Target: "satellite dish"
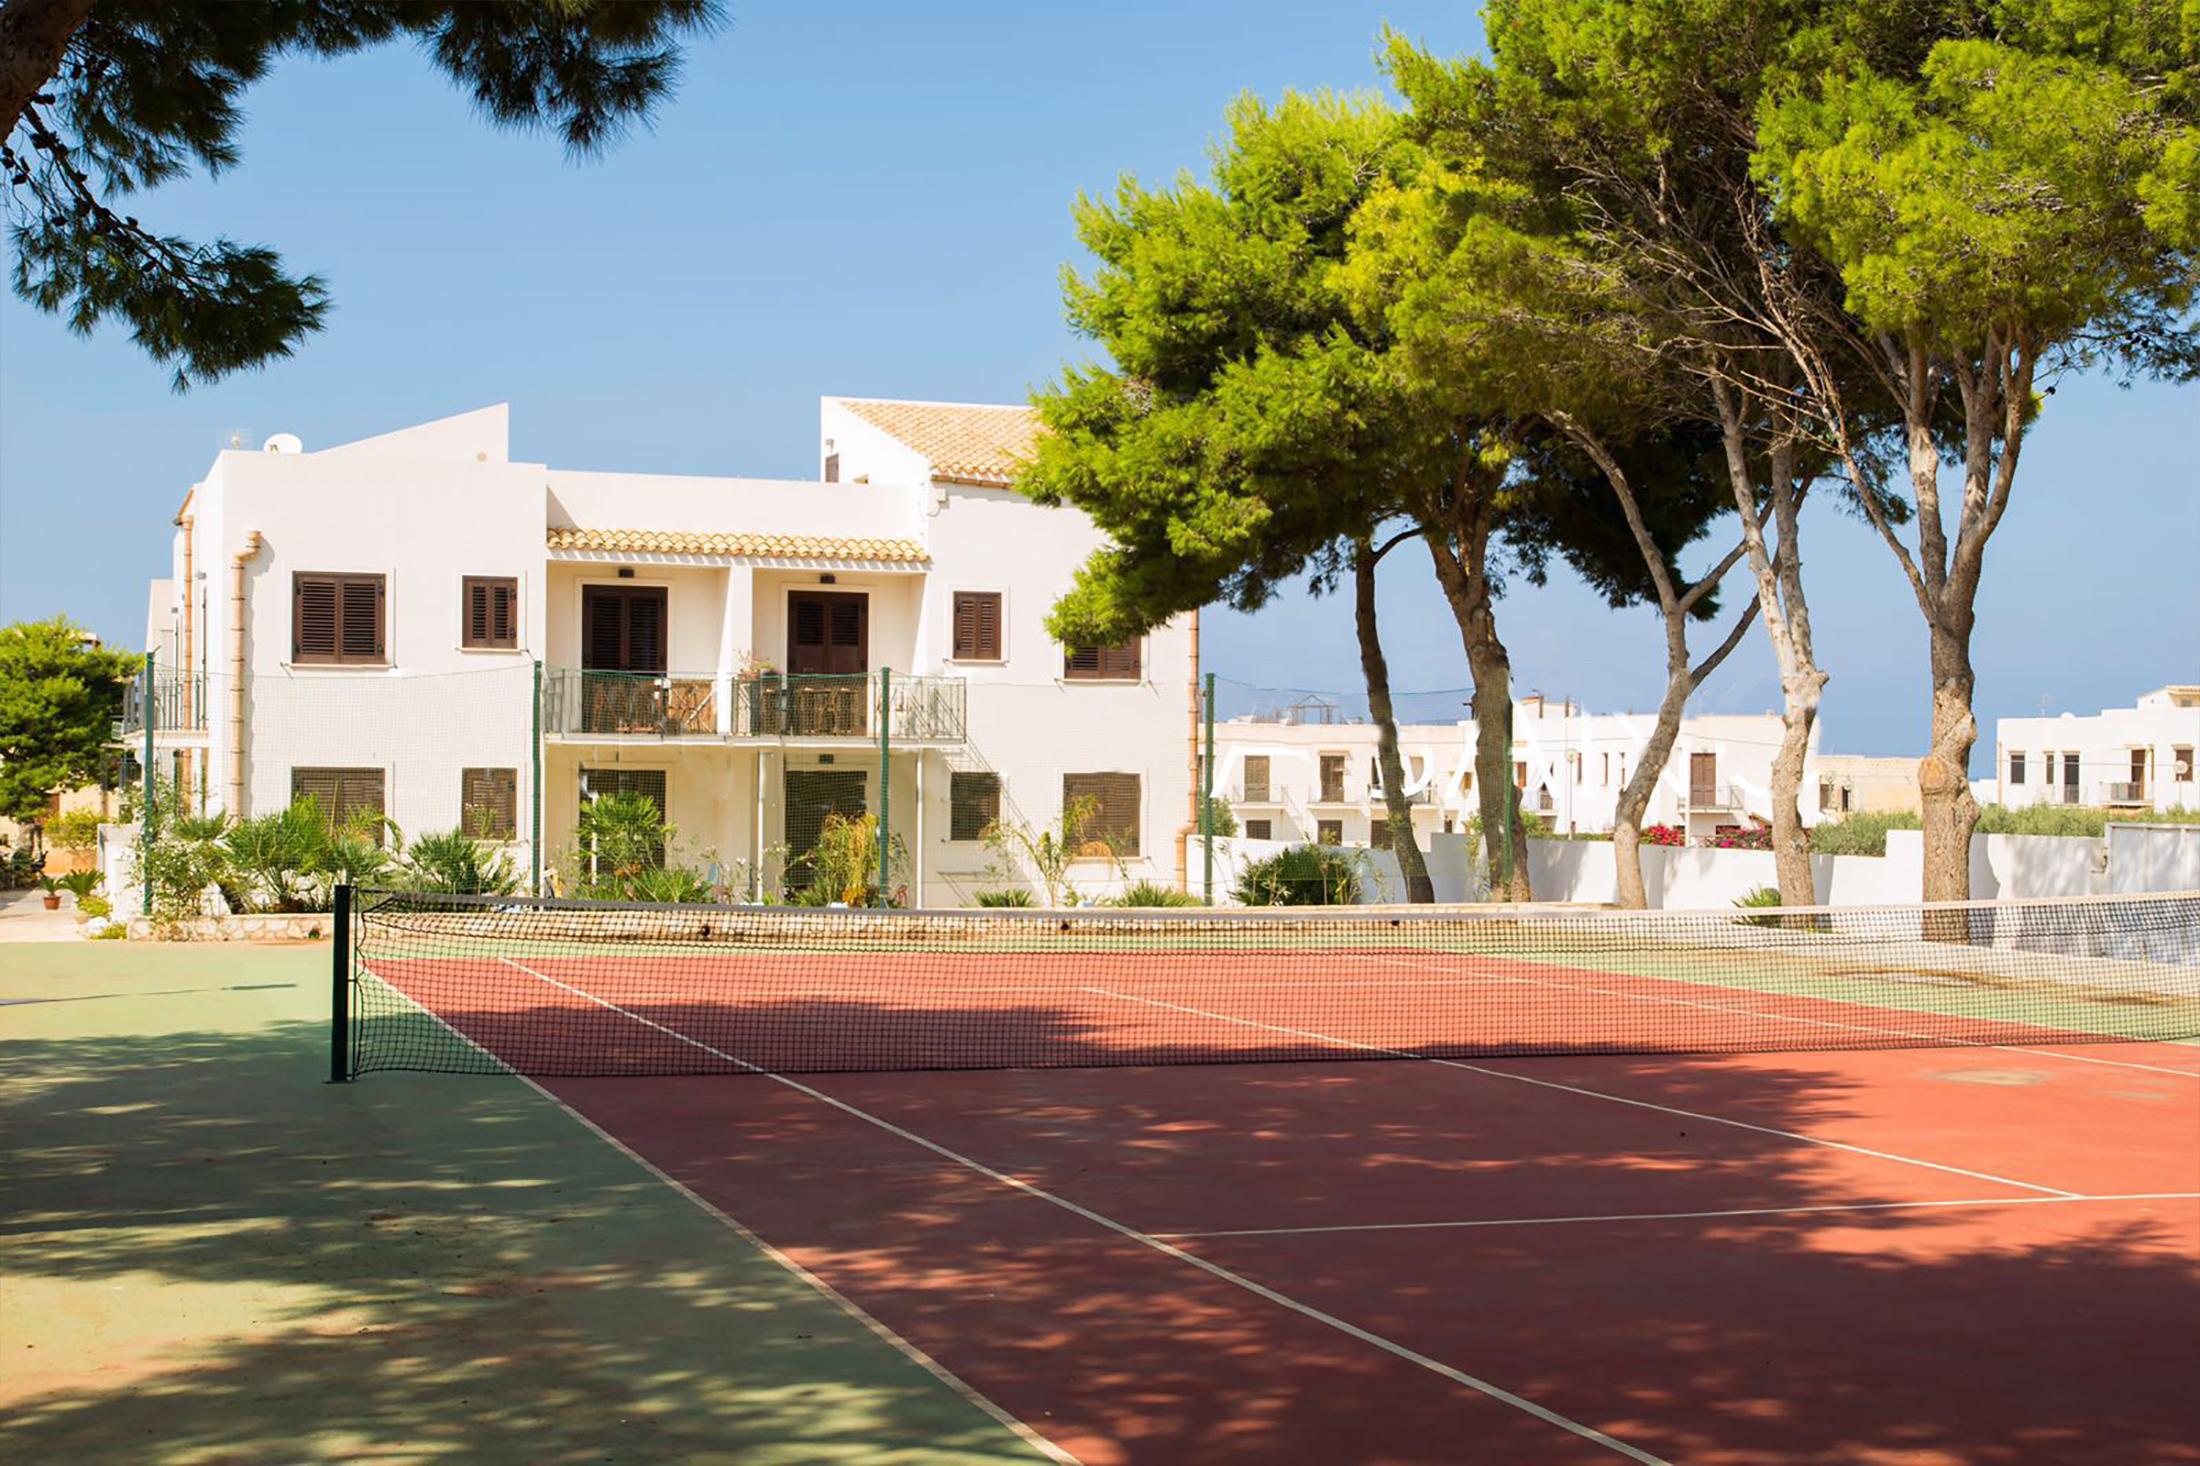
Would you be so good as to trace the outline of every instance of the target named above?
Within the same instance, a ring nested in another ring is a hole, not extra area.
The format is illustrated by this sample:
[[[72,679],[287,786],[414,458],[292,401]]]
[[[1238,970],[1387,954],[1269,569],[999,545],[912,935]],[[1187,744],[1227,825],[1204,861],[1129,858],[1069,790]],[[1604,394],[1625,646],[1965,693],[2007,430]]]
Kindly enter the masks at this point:
[[[265,452],[277,454],[298,454],[303,452],[302,440],[297,436],[289,433],[278,433],[269,437],[262,446]]]

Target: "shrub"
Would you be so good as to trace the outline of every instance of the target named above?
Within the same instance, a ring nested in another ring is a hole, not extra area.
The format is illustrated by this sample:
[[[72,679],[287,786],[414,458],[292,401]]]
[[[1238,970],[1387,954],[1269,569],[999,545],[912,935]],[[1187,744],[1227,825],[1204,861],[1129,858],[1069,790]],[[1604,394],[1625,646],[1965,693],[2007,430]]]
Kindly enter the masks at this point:
[[[573,868],[590,873],[583,885],[584,894],[603,894],[624,898],[633,880],[643,871],[661,866],[674,832],[653,800],[641,794],[608,794],[589,799],[582,805],[575,829],[579,852]]]
[[[1243,868],[1234,894],[1246,906],[1276,906],[1352,904],[1360,898],[1360,879],[1353,857],[1339,848],[1316,846],[1294,846]]]
[[[308,879],[325,874],[331,836],[328,823],[317,802],[308,796],[280,811],[234,823],[220,839],[231,871],[239,878],[246,896],[253,908],[287,913],[310,910],[325,904],[309,890]]]
[[[105,897],[95,894],[86,894],[77,899],[76,904],[78,911],[87,919],[112,916],[112,903]]]
[[[1922,827],[1917,813],[1901,811],[1860,812],[1851,814],[1839,821],[1818,824],[1810,832],[1810,847],[1813,854],[1885,856],[1887,832],[1892,829],[1916,829]]]
[[[1747,826],[1717,832],[1710,840],[1710,847],[1720,849],[1755,850],[1770,850],[1774,847],[1770,824],[1759,821]]]
[[[1783,904],[1779,890],[1773,886],[1760,885],[1747,892],[1732,903],[1735,907],[1743,909],[1777,908]],[[1763,917],[1744,918],[1750,925],[1773,926],[1778,924],[1777,918]]]
[[[1234,837],[1239,833],[1240,825],[1232,807],[1219,796],[1210,796],[1208,802],[1211,824],[1211,833],[1218,838]]]
[[[890,892],[879,888],[880,856],[878,821],[874,815],[828,815],[812,849],[793,864],[801,879],[789,883],[786,895],[790,904],[808,906],[838,905],[897,905]],[[899,837],[893,837],[887,863],[889,883],[900,880],[907,869],[907,850]]]
[[[1188,892],[1147,880],[1139,880],[1103,903],[1109,906],[1147,908],[1174,908],[1198,906],[1202,904],[1198,897]]]
[[[61,813],[46,821],[43,826],[44,839],[54,848],[72,851],[86,850],[95,846],[102,817],[96,809],[78,809]]]
[[[1669,847],[1683,847],[1688,843],[1685,832],[1681,827],[1668,824],[1649,824],[1642,829],[1641,842],[1647,845]]]
[[[521,878],[503,850],[454,830],[443,834],[425,834],[414,839],[405,852],[406,884],[419,891],[465,895],[510,895],[518,890]]]
[[[975,903],[982,908],[1030,908],[1037,904],[1035,894],[1027,888],[1020,887],[978,891],[975,896]]]
[[[68,892],[79,906],[97,890],[101,881],[99,872],[92,870],[67,873],[58,878],[57,884],[60,889]]]
[[[657,904],[708,904],[716,901],[716,890],[704,872],[683,866],[659,866],[640,871],[628,884],[628,899]]]

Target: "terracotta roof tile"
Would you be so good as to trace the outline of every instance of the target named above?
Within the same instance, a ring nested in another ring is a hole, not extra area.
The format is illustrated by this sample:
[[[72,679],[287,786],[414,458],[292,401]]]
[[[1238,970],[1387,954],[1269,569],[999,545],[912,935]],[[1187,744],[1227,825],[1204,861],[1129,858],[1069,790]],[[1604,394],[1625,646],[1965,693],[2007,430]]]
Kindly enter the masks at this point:
[[[922,544],[910,539],[755,533],[728,533],[568,527],[550,527],[546,543],[549,550],[583,551],[725,557],[828,559],[920,564],[929,558]]]
[[[1035,411],[1022,406],[939,403],[838,398],[853,413],[923,455],[930,462],[935,480],[1002,487],[1010,485],[1041,428]]]

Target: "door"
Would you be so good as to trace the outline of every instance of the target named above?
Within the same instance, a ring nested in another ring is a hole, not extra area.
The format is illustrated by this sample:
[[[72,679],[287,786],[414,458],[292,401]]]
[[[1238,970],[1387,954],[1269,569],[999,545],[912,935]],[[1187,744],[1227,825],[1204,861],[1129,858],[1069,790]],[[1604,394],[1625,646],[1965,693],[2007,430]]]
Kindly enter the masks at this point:
[[[787,669],[797,679],[790,691],[784,731],[799,736],[862,736],[867,732],[868,596],[847,592],[801,591],[789,596]]]
[[[1712,806],[1717,799],[1716,754],[1709,752],[1691,753],[1689,763],[1690,787],[1690,804],[1698,806]]]
[[[2080,766],[2078,756],[2073,752],[2066,751],[2063,755],[2063,786],[2065,803],[2074,805],[2080,803]]]
[[[583,586],[582,685],[583,731],[607,733],[659,733],[663,727],[661,678],[667,667],[667,590],[660,586]]]

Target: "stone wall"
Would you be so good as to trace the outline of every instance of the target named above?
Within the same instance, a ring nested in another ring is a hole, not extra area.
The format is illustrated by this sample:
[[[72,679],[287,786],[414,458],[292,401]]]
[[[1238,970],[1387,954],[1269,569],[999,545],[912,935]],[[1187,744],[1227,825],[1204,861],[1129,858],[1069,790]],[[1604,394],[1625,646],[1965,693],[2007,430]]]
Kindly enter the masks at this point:
[[[258,914],[192,918],[164,923],[145,916],[130,917],[127,928],[127,939],[190,942],[270,942],[323,940],[332,935],[334,917],[326,912],[298,914]]]

